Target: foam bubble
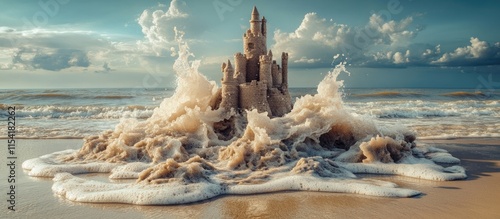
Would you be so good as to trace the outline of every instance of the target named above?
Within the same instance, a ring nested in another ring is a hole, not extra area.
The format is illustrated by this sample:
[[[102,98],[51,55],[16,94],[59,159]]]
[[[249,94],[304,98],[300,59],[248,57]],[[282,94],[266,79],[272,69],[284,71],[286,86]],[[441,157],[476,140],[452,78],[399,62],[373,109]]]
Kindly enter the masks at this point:
[[[106,173],[111,172],[112,169],[117,166],[117,164],[101,162],[83,163],[75,164],[71,164],[65,163],[63,157],[69,156],[77,153],[77,151],[71,149],[42,156],[38,158],[28,160],[22,163],[22,168],[30,171],[29,172],[28,175],[32,176],[45,177],[54,177],[58,173],[69,173],[73,174],[90,173]]]

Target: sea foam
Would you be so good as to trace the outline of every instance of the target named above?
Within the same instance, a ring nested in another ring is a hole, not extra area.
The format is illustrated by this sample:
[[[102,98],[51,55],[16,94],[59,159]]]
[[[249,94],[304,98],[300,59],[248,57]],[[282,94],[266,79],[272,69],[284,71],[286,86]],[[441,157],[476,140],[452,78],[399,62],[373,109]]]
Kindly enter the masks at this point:
[[[395,183],[359,178],[354,173],[392,174],[432,180],[452,180],[466,178],[465,170],[459,166],[443,167],[436,162],[453,163],[460,162],[445,151],[416,145],[414,132],[400,125],[390,127],[377,125],[372,119],[357,114],[344,107],[341,91],[342,81],[336,80],[339,74],[346,71],[344,63],[337,65],[318,85],[317,94],[297,98],[291,112],[282,117],[269,118],[266,113],[260,113],[255,110],[238,113],[234,111],[228,114],[220,110],[212,110],[208,104],[218,89],[217,85],[198,72],[199,61],[189,62],[190,54],[185,43],[179,42],[179,56],[174,65],[177,76],[177,88],[172,96],[164,100],[144,122],[133,118],[124,119],[112,130],[106,131],[99,135],[87,137],[81,149],[77,151],[62,151],[23,162],[23,168],[29,171],[29,176],[54,177],[53,192],[67,199],[80,202],[112,202],[148,205],[183,204],[209,199],[224,194],[250,194],[293,190],[346,193],[392,197],[412,197],[422,193],[418,191],[399,187]],[[137,181],[126,183],[100,182],[73,175],[92,172],[110,173],[110,179],[134,179]]]

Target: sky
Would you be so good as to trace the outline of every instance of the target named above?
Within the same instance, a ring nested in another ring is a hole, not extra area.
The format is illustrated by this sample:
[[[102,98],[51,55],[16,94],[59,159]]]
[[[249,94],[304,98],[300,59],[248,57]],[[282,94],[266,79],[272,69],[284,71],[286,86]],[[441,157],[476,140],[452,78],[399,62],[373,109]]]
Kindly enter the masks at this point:
[[[248,27],[252,7],[257,6],[261,16],[266,16],[268,27],[267,45],[274,53],[289,52],[289,84],[293,87],[315,87],[336,64],[345,62],[350,73],[339,76],[347,88],[461,88],[490,89],[500,88],[500,30],[497,23],[500,19],[500,2],[493,0],[476,1],[444,0],[440,1],[422,0],[319,0],[315,1],[295,0],[212,0],[208,1],[194,0],[125,0],[121,1],[101,0],[44,0],[22,1],[0,0],[0,89],[55,88],[150,88],[175,86],[175,75],[172,66],[176,58],[177,46],[175,31],[183,33],[183,40],[188,43],[195,60],[201,60],[200,71],[210,79],[219,82],[222,75],[220,68],[221,63],[233,57],[234,53],[242,51],[242,36]]]

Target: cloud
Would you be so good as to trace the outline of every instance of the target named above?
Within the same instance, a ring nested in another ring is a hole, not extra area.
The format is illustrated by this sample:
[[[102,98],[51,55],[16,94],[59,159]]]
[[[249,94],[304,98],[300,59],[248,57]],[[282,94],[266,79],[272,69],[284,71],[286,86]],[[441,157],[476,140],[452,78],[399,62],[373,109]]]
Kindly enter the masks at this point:
[[[326,67],[331,65],[332,57],[338,54],[344,54],[347,58],[347,62],[354,66],[377,68],[403,68],[411,66],[465,66],[500,65],[500,42],[492,44],[473,37],[470,41],[470,46],[460,47],[451,52],[441,52],[441,45],[432,45],[413,42],[418,33],[425,30],[421,27],[413,24],[414,20],[411,16],[398,21],[394,20],[384,21],[380,15],[375,14],[371,15],[366,25],[359,27],[342,24],[320,17],[315,13],[307,13],[300,24],[293,32],[286,33],[278,29],[274,32],[274,44],[271,49],[278,52],[287,51],[290,55],[290,65],[294,67]]]
[[[102,69],[100,70],[96,70],[93,72],[98,73],[109,73],[110,71],[114,71],[114,68],[113,70],[110,66],[109,68],[109,64],[108,62],[104,62],[103,66],[102,64]]]
[[[475,37],[471,37],[469,46],[456,48],[454,52],[445,53],[438,59],[432,62],[432,64],[440,65],[453,66],[459,66],[482,65],[500,65],[500,42],[494,43],[496,44],[491,44],[485,41],[482,41]]]
[[[279,29],[274,32],[274,39],[275,43],[271,49],[275,51],[289,51],[291,62],[295,64],[295,67],[325,67],[331,64],[332,57],[336,54],[344,54],[349,57],[349,63],[356,65],[365,65],[372,62],[382,51],[386,56],[388,52],[392,52],[389,63],[396,64],[407,63],[406,50],[400,51],[392,51],[396,48],[409,45],[411,41],[418,33],[421,29],[409,30],[414,19],[410,17],[397,21],[393,20],[389,21],[384,21],[379,15],[373,14],[364,27],[354,27],[337,23],[332,20],[321,18],[315,13],[307,13],[301,23],[296,30],[290,33],[283,32]]]
[[[142,29],[142,31],[145,37],[145,40],[137,42],[143,51],[148,52],[153,52],[159,56],[171,53],[170,49],[175,43],[175,28],[179,31],[188,33],[191,35],[197,35],[201,30],[194,20],[190,17],[187,11],[188,9],[186,3],[180,0],[172,0],[167,10],[157,9],[145,9],[137,20]]]
[[[365,30],[366,34],[371,32],[373,34],[372,37],[375,43],[379,44],[402,45],[407,45],[417,34],[421,29],[409,30],[409,28],[413,21],[413,17],[408,17],[398,22],[393,20],[385,22],[380,15],[374,14],[369,18],[369,22]],[[371,30],[370,32],[367,30]]]
[[[300,59],[292,61],[295,63],[306,63],[310,64],[317,63],[321,61],[321,59],[308,59],[308,58],[304,56],[300,58]]]
[[[25,70],[70,71],[74,70],[101,73],[105,73],[115,70],[112,66],[120,67],[120,72],[125,71],[143,72],[150,66],[161,66],[161,72],[170,67],[172,59],[168,59],[170,54],[175,55],[176,51],[170,48],[176,48],[174,27],[182,31],[188,30],[189,36],[194,36],[202,30],[199,22],[194,21],[190,15],[186,4],[180,0],[171,0],[168,5],[159,4],[157,9],[145,9],[137,20],[142,29],[144,36],[142,40],[131,36],[116,35],[78,29],[78,24],[70,27],[64,25],[54,26],[50,25],[29,29],[6,27],[0,26],[0,70]],[[194,37],[186,40],[195,45],[200,42]],[[153,72],[158,73],[157,67]]]
[[[1,70],[9,70],[13,69],[22,70],[35,70],[39,69],[53,71],[58,71],[74,67],[81,67],[85,68],[90,66],[91,62],[87,53],[87,49],[91,49],[106,46],[108,45],[99,39],[91,36],[90,32],[72,31],[62,31],[42,29],[18,30],[3,27],[2,30],[10,30],[0,34],[0,46],[2,50],[8,52],[7,56],[11,56],[10,62],[2,63]]]
[[[0,48],[2,52],[0,56],[0,70],[42,70],[55,71],[68,70],[74,68],[83,68],[79,71],[108,71],[102,66],[106,63],[110,66],[122,66],[131,69],[130,65],[137,65],[139,57],[145,54],[138,49],[134,39],[123,38],[119,36],[101,34],[90,31],[72,30],[67,28],[61,29],[54,27],[41,28],[22,30],[6,27],[0,28]]]
[[[0,33],[7,33],[15,31],[13,28],[5,27],[1,26],[3,27],[0,27]]]
[[[89,59],[87,55],[84,51],[79,50],[65,49],[59,49],[50,51],[44,50],[38,50],[23,48],[21,48],[14,54],[10,68],[23,69],[29,69],[31,70],[40,69],[52,71],[58,71],[69,68],[74,67],[89,67],[90,63]]]
[[[34,28],[36,29],[20,30],[11,29],[7,32],[0,32],[0,47],[35,47],[56,48],[60,48],[82,50],[87,50],[111,46],[110,43],[106,37],[90,31],[54,29],[48,29]]]

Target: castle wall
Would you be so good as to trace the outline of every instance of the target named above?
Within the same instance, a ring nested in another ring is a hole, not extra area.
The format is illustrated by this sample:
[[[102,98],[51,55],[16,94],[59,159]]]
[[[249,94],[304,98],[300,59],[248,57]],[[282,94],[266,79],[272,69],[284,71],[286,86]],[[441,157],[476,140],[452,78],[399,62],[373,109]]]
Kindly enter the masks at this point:
[[[260,112],[268,112],[268,115],[272,115],[267,99],[267,85],[262,82],[253,81],[250,83],[242,84],[239,86],[240,90],[239,95],[239,103],[242,110],[249,110],[256,109]]]
[[[250,82],[254,80],[259,81],[259,64],[258,59],[254,58],[255,59],[249,59],[247,62],[246,83]]]

